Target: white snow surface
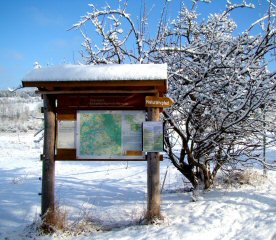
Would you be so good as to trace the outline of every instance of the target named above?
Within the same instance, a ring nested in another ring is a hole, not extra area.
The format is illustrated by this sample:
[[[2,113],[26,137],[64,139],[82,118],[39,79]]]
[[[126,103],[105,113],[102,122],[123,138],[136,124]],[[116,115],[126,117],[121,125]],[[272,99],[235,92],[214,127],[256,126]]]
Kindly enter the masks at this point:
[[[69,232],[65,233],[58,232],[52,235],[38,235],[30,226],[40,213],[40,195],[41,183],[38,179],[41,175],[41,164],[39,157],[42,150],[41,144],[34,143],[33,133],[0,133],[0,239],[14,240],[23,239],[51,240],[56,239],[75,240],[102,239],[119,239],[123,240],[132,239],[155,239],[166,240],[191,239],[195,240],[199,239],[218,240],[243,239],[276,240],[276,173],[270,171],[265,183],[253,186],[247,185],[236,187],[223,188],[219,185],[210,191],[201,193],[197,202],[191,202],[191,192],[178,191],[184,187],[189,187],[188,183],[183,184],[181,176],[166,159],[161,164],[161,183],[163,182],[166,170],[168,169],[167,176],[161,197],[162,201],[161,209],[164,216],[164,221],[157,224],[149,225],[138,224],[146,209],[146,162],[84,162],[56,162],[56,199],[60,206],[66,209],[69,223],[87,216],[104,227],[102,231],[84,232],[76,236]],[[275,151],[269,155],[275,157]]]
[[[53,81],[103,81],[136,80],[167,80],[167,64],[121,64],[99,65],[80,65],[66,64],[64,65],[59,65],[34,69],[23,78],[22,82],[30,82]]]

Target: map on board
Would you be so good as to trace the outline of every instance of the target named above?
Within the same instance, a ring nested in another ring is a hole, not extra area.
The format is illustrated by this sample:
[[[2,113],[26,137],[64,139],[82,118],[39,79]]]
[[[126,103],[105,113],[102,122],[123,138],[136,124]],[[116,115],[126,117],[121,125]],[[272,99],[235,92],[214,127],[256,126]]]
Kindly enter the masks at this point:
[[[143,123],[143,151],[146,152],[161,152],[164,150],[163,147],[164,146],[163,139],[163,123],[161,122],[148,121]]]
[[[143,158],[142,153],[142,124],[145,120],[145,111],[79,111],[77,115],[77,157],[80,159],[120,159]],[[140,152],[141,154],[136,155]]]

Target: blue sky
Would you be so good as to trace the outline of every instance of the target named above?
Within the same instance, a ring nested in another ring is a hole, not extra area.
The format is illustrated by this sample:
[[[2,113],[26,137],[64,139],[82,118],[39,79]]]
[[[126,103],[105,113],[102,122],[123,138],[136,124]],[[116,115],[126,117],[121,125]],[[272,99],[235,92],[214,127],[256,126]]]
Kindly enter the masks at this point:
[[[17,86],[21,83],[21,79],[33,68],[33,62],[38,61],[42,66],[69,63],[76,63],[81,60],[79,52],[81,48],[82,38],[79,32],[74,30],[67,31],[73,24],[77,22],[85,13],[90,11],[88,4],[92,3],[99,7],[104,6],[106,1],[112,6],[117,6],[118,0],[109,0],[105,1],[101,0],[0,0],[0,27],[1,31],[0,38],[0,89],[12,88]],[[231,16],[237,21],[240,31],[244,30],[252,22],[263,15],[267,6],[267,0],[251,0],[258,7],[254,10],[250,9],[240,10]],[[225,0],[214,0],[212,4],[199,4],[199,11],[203,18],[207,18],[208,13],[224,11]],[[150,16],[150,22],[149,26],[153,26],[157,21],[162,5],[163,0],[147,0],[147,9],[152,9]],[[134,16],[139,15],[140,9],[140,0],[129,0],[128,11]],[[180,7],[179,0],[170,0],[169,5],[168,15],[173,17]],[[185,3],[190,4],[191,0],[184,0]],[[275,67],[274,63],[271,67]],[[238,2],[233,0],[232,2]]]

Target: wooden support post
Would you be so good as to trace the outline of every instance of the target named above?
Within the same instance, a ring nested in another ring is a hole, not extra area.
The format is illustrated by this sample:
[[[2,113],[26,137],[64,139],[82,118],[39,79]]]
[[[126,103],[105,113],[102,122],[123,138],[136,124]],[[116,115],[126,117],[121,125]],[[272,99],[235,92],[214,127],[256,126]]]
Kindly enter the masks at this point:
[[[160,154],[157,152],[153,152],[151,153],[147,153],[147,196],[148,194],[147,203],[147,213],[146,217],[148,221],[154,220],[156,218],[160,219],[161,218],[160,207]],[[159,121],[160,119],[159,108],[148,108],[148,121]]]
[[[43,96],[44,108],[44,149],[43,147],[44,154],[42,170],[42,190],[41,211],[41,215],[43,220],[45,224],[55,224],[55,199],[54,195],[55,175],[55,161],[54,157],[55,155],[55,125],[56,121],[55,116],[55,99],[53,96],[45,95]]]

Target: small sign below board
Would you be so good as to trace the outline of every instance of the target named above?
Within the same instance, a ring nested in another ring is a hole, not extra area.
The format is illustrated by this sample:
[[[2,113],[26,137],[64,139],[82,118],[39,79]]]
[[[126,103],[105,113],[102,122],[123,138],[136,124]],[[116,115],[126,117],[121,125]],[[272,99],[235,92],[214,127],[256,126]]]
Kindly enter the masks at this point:
[[[148,121],[143,123],[143,152],[163,152],[164,150],[164,139],[163,128],[163,124],[162,122],[154,121]]]
[[[172,99],[168,97],[160,97],[150,96],[146,96],[145,101],[145,106],[148,107],[164,108],[168,108],[172,106],[174,103],[173,99]]]

